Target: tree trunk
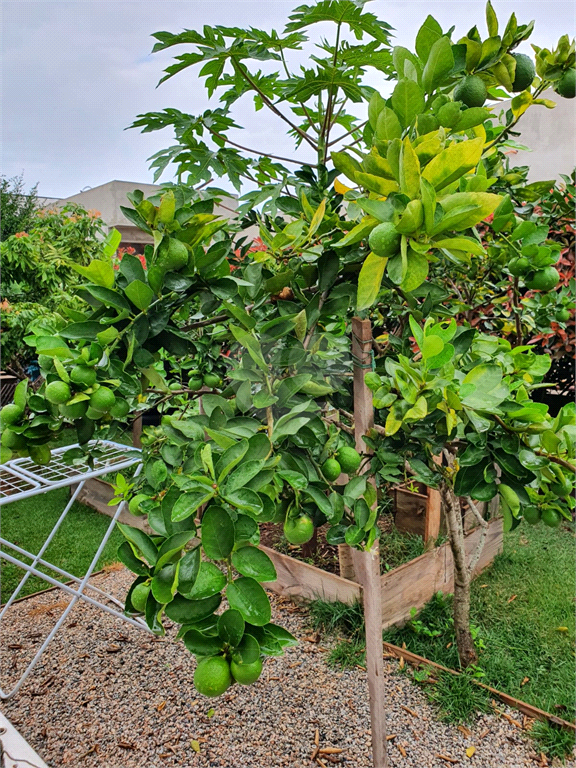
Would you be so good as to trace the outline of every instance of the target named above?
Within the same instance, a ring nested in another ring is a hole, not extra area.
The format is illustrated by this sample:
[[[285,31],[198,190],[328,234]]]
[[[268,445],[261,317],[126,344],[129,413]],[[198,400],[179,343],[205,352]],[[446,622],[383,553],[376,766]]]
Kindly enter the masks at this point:
[[[449,540],[453,556],[454,568],[454,588],[453,613],[457,647],[461,665],[464,669],[478,660],[470,628],[470,590],[472,575],[472,570],[467,562],[462,518],[459,499],[455,495],[451,487],[446,483],[442,483],[440,490],[444,507]]]
[[[315,526],[312,537],[309,541],[303,544],[301,548],[301,553],[303,557],[308,558],[312,558],[316,555],[318,548],[318,530]]]

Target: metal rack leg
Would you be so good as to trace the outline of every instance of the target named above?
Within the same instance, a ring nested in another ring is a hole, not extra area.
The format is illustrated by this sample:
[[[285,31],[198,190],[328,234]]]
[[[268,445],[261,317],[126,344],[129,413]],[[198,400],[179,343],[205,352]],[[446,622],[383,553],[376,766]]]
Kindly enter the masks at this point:
[[[0,688],[0,699],[8,699],[17,693],[38,662],[47,647],[77,602],[82,599],[99,607],[106,610],[107,607],[93,601],[88,596],[83,594],[85,587],[95,568],[103,550],[111,535],[118,518],[125,505],[125,501],[121,501],[108,527],[85,575],[81,580],[77,590],[73,590],[43,574],[35,568],[20,563],[14,558],[2,553],[3,558],[18,564],[30,573],[38,576],[49,582],[53,582],[65,591],[73,595],[70,602],[22,675],[18,682],[10,692],[6,693]],[[108,609],[108,613],[116,613],[112,609]],[[121,617],[128,621],[130,617]],[[140,466],[135,474],[139,474]]]
[[[49,535],[39,551],[33,558],[31,565],[33,568],[40,562],[42,556],[50,544],[83,487],[86,481],[82,481],[75,490]],[[27,571],[0,612],[0,620],[17,597],[30,576],[30,571]]]

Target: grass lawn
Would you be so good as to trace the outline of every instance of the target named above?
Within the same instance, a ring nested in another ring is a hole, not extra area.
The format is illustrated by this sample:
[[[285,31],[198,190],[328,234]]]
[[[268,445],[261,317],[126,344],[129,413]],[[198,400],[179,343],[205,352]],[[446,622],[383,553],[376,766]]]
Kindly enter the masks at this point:
[[[90,563],[105,531],[110,522],[109,518],[79,503],[75,503],[43,557],[73,575],[82,576]],[[69,497],[69,488],[64,488],[7,505],[1,508],[1,531],[4,538],[31,552],[38,552],[61,513]],[[1,601],[5,602],[25,572],[0,558]],[[116,560],[116,551],[123,538],[116,529],[110,538],[98,564],[97,568]],[[48,587],[47,583],[35,577],[30,577],[19,596],[24,596]]]
[[[567,524],[559,529],[523,524],[505,536],[504,551],[474,583],[472,590],[472,621],[480,656],[477,673],[482,681],[500,690],[568,720],[575,720],[574,692],[576,681],[574,656],[575,634],[575,617],[574,604],[576,592],[574,533]],[[451,615],[451,598],[440,595],[428,604],[415,619],[404,627],[384,632],[384,639],[399,646],[405,643],[408,649],[445,666],[458,669],[458,661]],[[362,613],[358,606],[350,607],[318,601],[311,604],[312,619],[316,626],[348,636],[351,641],[338,644],[332,652],[332,664],[351,667],[360,662],[363,654]]]

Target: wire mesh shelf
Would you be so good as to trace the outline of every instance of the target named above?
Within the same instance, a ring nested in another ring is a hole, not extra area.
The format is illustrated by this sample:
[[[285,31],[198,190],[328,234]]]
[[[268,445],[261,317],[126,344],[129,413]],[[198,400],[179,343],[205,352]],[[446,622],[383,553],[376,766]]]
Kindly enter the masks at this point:
[[[72,485],[84,480],[125,469],[141,461],[141,452],[137,449],[110,441],[92,441],[88,444],[89,450],[97,449],[100,453],[94,457],[90,465],[87,460],[79,464],[72,464],[63,459],[64,454],[79,445],[67,446],[53,450],[51,461],[46,465],[38,465],[29,457],[14,459],[0,466],[0,470],[8,472],[10,478],[19,476],[21,480],[28,480],[28,486],[18,485],[14,479],[10,485],[6,484],[7,493],[0,495],[0,505],[48,490]],[[15,488],[19,488],[18,493]]]
[[[34,480],[25,478],[17,474],[5,466],[0,466],[0,499],[12,499],[12,497],[20,495],[24,493],[32,491],[39,487],[39,483]]]

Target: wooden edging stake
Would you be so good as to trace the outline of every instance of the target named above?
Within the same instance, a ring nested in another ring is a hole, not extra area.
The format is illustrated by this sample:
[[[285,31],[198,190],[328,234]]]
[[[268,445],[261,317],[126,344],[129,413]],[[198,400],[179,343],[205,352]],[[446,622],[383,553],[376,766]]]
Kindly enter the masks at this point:
[[[371,550],[367,552],[351,549],[356,579],[363,587],[363,602],[365,621],[366,645],[366,663],[370,703],[372,746],[374,768],[387,768],[388,764],[385,709],[384,705],[386,693],[385,687],[383,657],[381,583],[379,546],[377,540]],[[374,414],[372,400],[372,394],[364,382],[364,375],[371,367],[372,331],[370,321],[355,317],[352,321],[352,352],[354,363],[354,414],[356,449],[362,454],[370,452],[362,438],[374,423]],[[363,471],[368,473],[369,469],[365,464]]]

